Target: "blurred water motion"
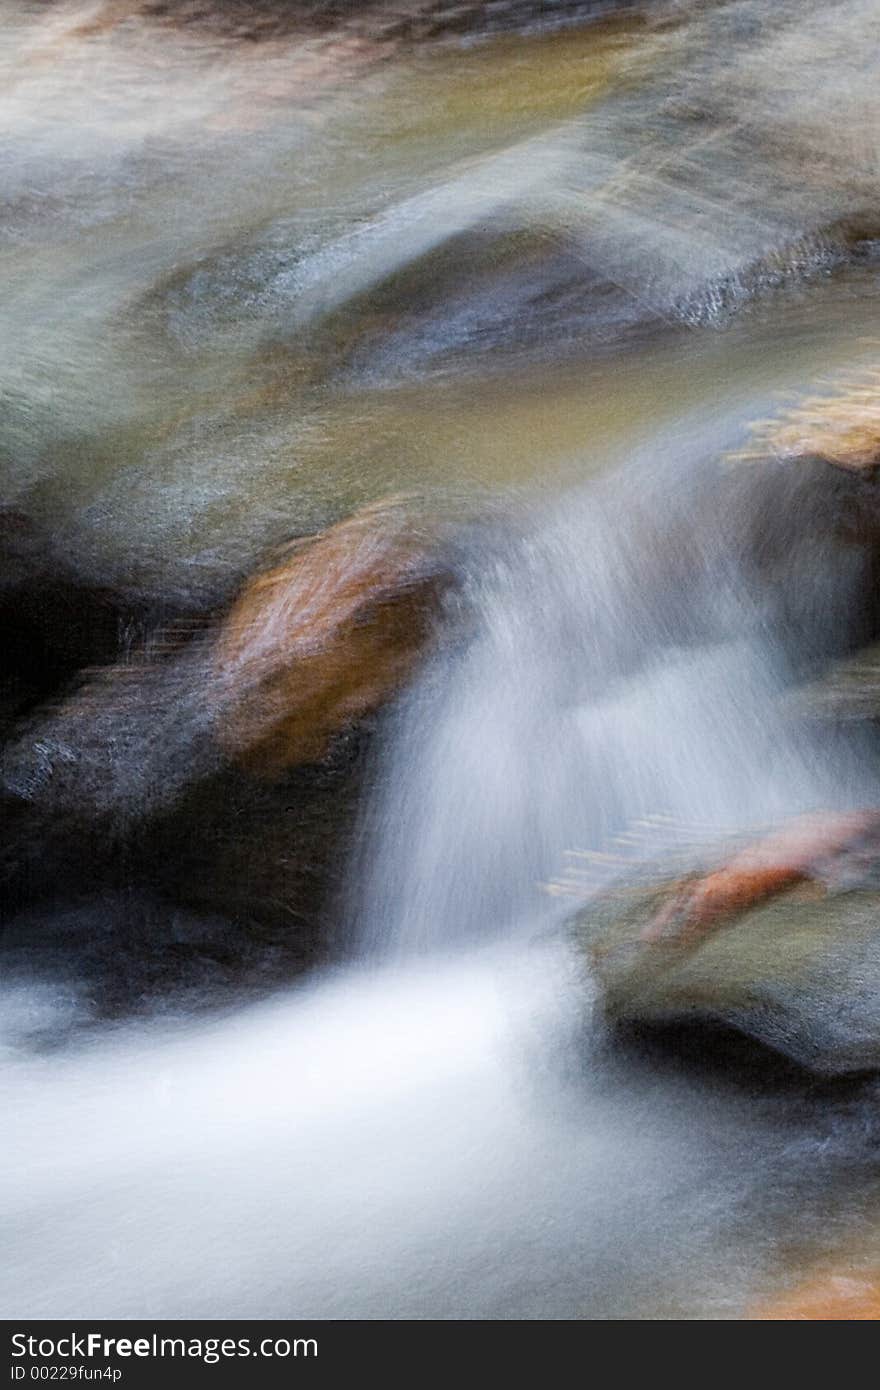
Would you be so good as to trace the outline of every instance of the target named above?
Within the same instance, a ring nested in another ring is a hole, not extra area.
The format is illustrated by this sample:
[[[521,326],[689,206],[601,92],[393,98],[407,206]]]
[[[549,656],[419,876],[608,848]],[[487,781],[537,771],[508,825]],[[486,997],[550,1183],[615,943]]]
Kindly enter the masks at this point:
[[[3,43],[5,326],[2,359],[6,496],[47,518],[86,567],[139,587],[206,585],[248,558],[269,533],[308,528],[392,486],[430,486],[434,498],[512,478],[547,478],[549,468],[594,466],[593,432],[619,431],[700,397],[695,371],[716,383],[758,378],[767,389],[804,378],[804,353],[826,366],[842,329],[848,345],[872,328],[874,275],[864,269],[876,227],[876,93],[868,57],[878,21],[870,5],[761,7],[743,0],[645,26],[635,20],[417,49],[337,31],[243,47],[196,26],[86,23],[75,5],[14,9]],[[727,322],[755,300],[747,326],[729,325],[721,361],[696,365],[707,345],[686,326]],[[601,358],[560,378],[559,360]]]
[[[880,16],[872,0],[613,4],[178,6],[9,0],[0,41],[3,317],[0,333],[3,608],[16,618],[0,770],[11,810],[11,868],[33,893],[6,934],[0,1086],[16,1132],[4,1149],[1,1206],[14,1238],[1,1296],[6,1316],[736,1317],[807,1262],[857,1237],[880,1263],[874,1082],[830,1094],[776,1062],[687,1073],[667,1057],[613,1053],[591,1015],[592,987],[558,931],[566,907],[546,891],[575,848],[592,864],[577,889],[586,898],[638,863],[672,853],[689,864],[710,845],[808,809],[877,804],[877,737],[861,722],[833,733],[802,721],[785,693],[864,638],[880,511],[865,485],[734,461],[757,422],[829,377],[875,364],[880,224]],[[420,675],[343,765],[309,768],[271,786],[222,770],[208,739],[220,700],[200,638],[268,553],[391,493],[457,535],[447,627]],[[93,729],[95,837],[113,867],[102,879],[56,815],[23,872],[17,826],[59,782],[94,791],[66,722],[70,681],[94,664],[127,668],[139,713],[86,690],[75,711]],[[289,988],[288,940],[311,962],[324,932],[346,964]],[[288,859],[295,879],[321,880],[321,914],[288,898]],[[71,878],[70,901],[40,900],[38,879],[56,864]],[[114,976],[126,1010],[160,1016],[107,1024]],[[185,795],[193,840],[162,816]],[[166,682],[165,647],[184,654]]]

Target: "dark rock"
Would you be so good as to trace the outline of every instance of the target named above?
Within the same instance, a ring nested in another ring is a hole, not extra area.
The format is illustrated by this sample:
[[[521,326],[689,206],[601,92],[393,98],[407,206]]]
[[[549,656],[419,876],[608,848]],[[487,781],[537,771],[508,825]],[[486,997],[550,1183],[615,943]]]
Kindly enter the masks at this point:
[[[226,925],[201,951],[209,965],[220,950],[222,979],[239,946],[243,964],[262,949],[280,977],[332,950],[333,907],[342,881],[375,712],[399,690],[429,648],[442,596],[452,577],[436,531],[423,527],[403,502],[391,501],[368,508],[316,537],[295,543],[263,574],[249,582],[221,624],[167,637],[123,664],[81,675],[79,684],[19,722],[0,754],[0,812],[5,820],[0,863],[6,915],[19,923],[69,913],[71,904],[132,894],[138,884],[152,899]],[[147,929],[126,933],[124,915],[116,911],[120,981],[127,971],[149,991],[164,975],[127,959],[133,950],[140,961]],[[70,937],[89,912],[74,914]],[[96,951],[82,942],[90,961]]]

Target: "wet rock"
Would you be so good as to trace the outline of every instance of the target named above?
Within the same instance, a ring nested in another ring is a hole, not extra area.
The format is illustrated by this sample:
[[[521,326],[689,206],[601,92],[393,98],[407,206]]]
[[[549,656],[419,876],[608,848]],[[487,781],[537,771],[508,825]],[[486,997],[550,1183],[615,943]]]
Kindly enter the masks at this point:
[[[45,991],[45,1007],[30,1011],[34,1016],[8,1020],[21,1043],[54,1046],[102,1019],[154,1013],[182,1016],[213,1004],[223,994],[239,997],[263,992],[296,974],[302,965],[302,942],[294,932],[268,929],[245,931],[229,913],[195,914],[156,892],[152,885],[138,884],[136,892],[128,888],[106,889],[69,902],[41,903],[12,916],[4,924],[1,947],[4,985],[12,992],[19,986],[26,999],[37,985],[38,997]]]
[[[843,1272],[833,1271],[804,1283],[779,1300],[759,1305],[750,1316],[753,1320],[880,1320],[880,1273],[852,1271]]]
[[[775,420],[763,423],[755,428],[754,448],[743,452],[741,458],[760,457],[770,454],[787,459],[816,458],[835,467],[856,471],[876,470],[880,465],[880,370],[869,369],[849,380],[843,379],[823,395],[808,396]]]
[[[148,825],[137,849],[138,870],[144,881],[174,903],[201,916],[220,916],[226,922],[231,951],[237,938],[258,961],[265,954],[277,981],[340,949],[338,909],[353,848],[353,838],[370,748],[370,729],[363,729],[338,743],[321,763],[301,766],[271,780],[253,778],[243,770],[225,766],[209,778],[186,787],[180,800]]]
[[[834,723],[857,721],[877,721],[880,716],[880,644],[873,643],[848,660],[835,663],[818,678],[789,696],[787,702],[794,713],[805,719],[827,720]]]
[[[116,658],[127,634],[147,624],[149,602],[104,585],[78,570],[74,562],[26,512],[0,507],[0,622],[4,635],[3,671],[0,677],[0,722],[12,719],[37,702],[47,699],[83,668],[108,663]]]
[[[293,765],[319,760],[326,752],[331,739],[386,702],[405,682],[424,653],[448,576],[437,553],[437,542],[417,523],[405,503],[393,501],[370,506],[309,542],[294,546],[279,563],[249,584],[221,626],[212,662],[223,709],[217,732],[225,752],[262,774],[274,775]]]
[[[837,857],[877,854],[878,816],[872,811],[799,818],[771,836],[748,847],[711,873],[683,882],[671,895],[666,905],[642,932],[645,941],[665,941],[671,936],[678,942],[692,943],[739,913],[774,897],[795,884],[820,880]]]
[[[440,597],[450,580],[436,532],[420,525],[404,502],[394,501],[365,509],[316,537],[294,543],[270,570],[249,582],[220,625],[170,633],[127,661],[81,677],[79,686],[18,722],[0,755],[0,810],[4,818],[0,870],[8,910],[21,912],[46,898],[68,902],[101,892],[120,893],[141,880],[173,902],[238,924],[244,936],[266,930],[292,936],[287,955],[303,962],[327,948],[331,900],[343,873],[371,729],[369,717],[399,690],[429,646]]]
[[[267,775],[324,758],[332,741],[397,693],[424,653],[450,573],[441,553],[438,534],[418,522],[403,501],[387,501],[368,507],[316,537],[293,542],[276,565],[247,583],[227,615],[213,628],[206,619],[190,630],[167,630],[125,661],[81,676],[79,687],[17,728],[0,761],[4,789],[24,802],[35,802],[45,790],[60,808],[82,806],[90,815],[143,818],[175,799],[182,786],[214,772],[229,758]]]
[[[608,1024],[626,1029],[705,1028],[707,1033],[719,1027],[737,1030],[818,1073],[836,1075],[880,1068],[880,895],[865,864],[856,856],[850,865],[853,887],[842,864],[837,884],[780,873],[774,885],[762,880],[755,895],[730,896],[725,912],[698,930],[658,932],[658,925],[669,921],[671,906],[681,902],[682,880],[636,883],[598,899],[576,917],[574,930],[594,970]],[[731,877],[722,869],[701,882]]]
[[[0,937],[0,958],[7,968],[10,952],[33,969],[55,969],[60,945],[48,939],[57,915],[73,914],[63,949],[71,970],[112,978],[120,1009],[148,1003],[174,973],[168,954],[182,959],[180,942],[168,942],[166,927],[179,909],[211,924],[208,933],[185,946],[193,982],[204,976],[233,987],[256,975],[276,984],[334,950],[337,903],[349,857],[369,744],[369,730],[360,736],[341,741],[321,764],[298,768],[270,782],[255,779],[200,750],[175,745],[166,756],[170,781],[159,794],[140,797],[144,770],[135,768],[130,782],[114,781],[105,764],[113,759],[114,749],[90,748],[91,771],[72,761],[62,765],[58,749],[45,749],[40,769],[46,781],[30,789],[32,800],[0,799],[3,829],[0,853],[4,927]],[[112,914],[112,925],[97,938],[88,906],[101,897],[123,905]],[[145,894],[156,901],[156,911],[141,925],[137,905]],[[69,795],[74,788],[83,795],[76,805]],[[115,816],[108,810],[112,797],[118,802]],[[173,772],[175,750],[181,771]],[[52,785],[67,776],[63,789]]]
[[[341,28],[376,38],[428,38],[472,32],[490,32],[582,22],[616,9],[636,8],[636,0],[498,0],[488,5],[479,0],[451,4],[450,0],[365,0],[354,6],[347,0],[227,0],[178,0],[172,6],[164,0],[105,0],[79,27],[79,32],[100,33],[135,16],[178,28],[200,29],[235,41],[260,42],[294,34],[320,33]]]

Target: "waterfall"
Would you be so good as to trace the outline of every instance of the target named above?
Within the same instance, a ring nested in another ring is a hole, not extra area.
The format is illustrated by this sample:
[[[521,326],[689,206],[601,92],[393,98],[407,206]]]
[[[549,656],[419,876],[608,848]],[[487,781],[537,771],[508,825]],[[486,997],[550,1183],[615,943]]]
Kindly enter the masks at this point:
[[[880,803],[873,723],[807,720],[795,695],[876,632],[854,630],[877,588],[875,483],[805,458],[739,459],[751,425],[816,392],[819,379],[876,362],[880,101],[877,0],[699,0],[397,5],[163,5],[141,0],[9,0],[0,33],[5,331],[0,334],[3,608],[17,619],[3,749],[11,829],[4,860],[18,892],[0,971],[0,1105],[12,1119],[0,1150],[0,1215],[13,1257],[0,1265],[0,1314],[17,1318],[732,1318],[878,1223],[876,1082],[824,1089],[755,1050],[746,1062],[609,1037],[598,988],[567,918],[642,873],[695,870],[794,815]],[[268,780],[219,743],[206,643],[279,547],[400,493],[456,554],[435,643],[411,685],[316,760]],[[64,795],[68,767],[108,796]],[[121,678],[132,705],[98,699]],[[72,706],[85,749],[63,732]]]
[[[673,852],[693,857],[727,836],[759,830],[798,812],[870,801],[874,770],[857,734],[835,737],[791,714],[785,695],[792,668],[772,612],[775,595],[755,585],[747,537],[765,500],[760,487],[731,501],[728,466],[709,459],[709,440],[698,430],[659,437],[597,480],[553,504],[505,544],[472,556],[467,588],[474,629],[460,650],[445,651],[401,705],[383,751],[385,767],[368,813],[354,875],[360,889],[359,934],[365,950],[379,957],[539,931],[572,905],[547,891],[581,859],[580,891],[586,898],[643,861]],[[833,580],[822,570],[822,625],[830,634],[843,620],[857,571],[842,565]],[[810,548],[792,576],[801,601],[809,604],[816,553]],[[714,420],[712,443],[725,434]]]

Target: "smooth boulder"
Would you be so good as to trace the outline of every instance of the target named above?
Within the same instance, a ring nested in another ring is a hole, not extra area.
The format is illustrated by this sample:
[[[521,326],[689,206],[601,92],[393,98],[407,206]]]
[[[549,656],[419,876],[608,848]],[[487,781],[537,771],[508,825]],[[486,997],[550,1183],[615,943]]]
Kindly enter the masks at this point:
[[[427,648],[448,574],[438,552],[436,535],[429,535],[404,501],[392,499],[363,509],[317,537],[290,547],[278,563],[247,585],[221,627],[212,656],[219,698],[218,736],[226,753],[253,771],[273,777],[298,764],[317,761],[325,755],[333,738],[385,703],[406,682]]]
[[[665,934],[655,931],[680,887],[680,880],[659,882],[654,878],[621,888],[589,903],[574,919],[574,931],[595,976],[605,1017],[612,1026],[652,1029],[690,1025],[696,1030],[732,1029],[749,1036],[819,1074],[836,1075],[880,1069],[880,890],[871,882],[872,874],[866,865],[860,880],[834,887],[815,880],[800,881],[730,912],[703,931]]]

